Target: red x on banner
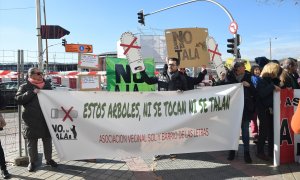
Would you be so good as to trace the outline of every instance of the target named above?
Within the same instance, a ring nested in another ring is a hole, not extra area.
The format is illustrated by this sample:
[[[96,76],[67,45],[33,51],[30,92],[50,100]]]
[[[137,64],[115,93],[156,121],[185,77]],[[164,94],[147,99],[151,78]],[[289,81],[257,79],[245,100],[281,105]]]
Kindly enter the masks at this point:
[[[124,51],[124,55],[126,55],[131,48],[135,48],[139,49],[142,47],[133,45],[136,41],[138,39],[135,37],[132,42],[128,45],[129,44],[120,44],[120,46],[126,47],[128,48]]]
[[[213,61],[216,53],[217,55],[221,56],[221,53],[217,52],[218,44],[216,44],[216,46],[214,50],[208,49],[209,52],[213,53],[213,55],[211,61]]]
[[[73,123],[73,120],[71,116],[70,117],[70,113],[73,108],[72,106],[67,112],[62,106],[61,108],[65,113],[65,115],[63,119],[63,123],[68,117]]]

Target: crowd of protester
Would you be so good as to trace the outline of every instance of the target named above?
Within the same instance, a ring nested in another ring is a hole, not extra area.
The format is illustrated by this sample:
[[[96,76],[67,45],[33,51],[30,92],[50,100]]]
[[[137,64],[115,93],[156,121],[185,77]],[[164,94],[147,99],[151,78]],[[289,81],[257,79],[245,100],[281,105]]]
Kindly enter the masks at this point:
[[[213,86],[217,86],[236,83],[242,83],[244,90],[244,108],[242,117],[241,130],[242,138],[244,149],[244,161],[247,163],[252,163],[249,149],[250,139],[249,127],[251,127],[251,131],[253,142],[257,144],[257,151],[256,156],[262,160],[269,161],[273,156],[274,147],[273,110],[273,93],[285,88],[294,89],[300,89],[298,81],[299,77],[297,60],[292,58],[285,59],[281,64],[276,60],[269,60],[263,56],[255,59],[256,64],[252,66],[250,73],[246,70],[244,61],[240,59],[236,59],[233,63],[231,68],[227,68],[225,73],[220,74],[220,78],[213,79]],[[28,172],[33,172],[36,168],[36,162],[38,157],[37,142],[40,137],[43,141],[46,164],[56,168],[58,165],[52,158],[52,140],[48,129],[36,94],[42,89],[52,90],[50,84],[43,79],[43,74],[36,68],[31,68],[28,72],[27,82],[20,86],[15,98],[18,104],[23,105],[24,109],[22,114],[22,118],[25,124],[23,135],[28,141],[27,147],[29,154]],[[148,84],[158,84],[158,90],[173,91],[184,91],[191,90],[205,78],[207,71],[204,67],[195,78],[187,75],[184,68],[180,68],[180,60],[176,58],[168,58],[167,64],[165,65],[162,79],[155,77],[148,77],[145,71],[141,71],[141,78]],[[3,178],[11,177],[6,168],[4,154],[0,141],[0,161]],[[296,133],[300,133],[299,120],[296,122],[294,117],[293,127]],[[231,161],[235,159],[235,150],[230,150],[227,159]],[[0,130],[5,126],[5,122],[0,113]],[[266,140],[268,143],[267,154],[265,151]],[[176,157],[174,154],[169,157]],[[159,159],[160,155],[155,158]],[[298,105],[298,112],[300,110]]]
[[[282,89],[288,88],[293,89],[300,89],[298,81],[299,77],[297,70],[298,68],[297,60],[292,58],[287,58],[280,64],[278,60],[269,60],[264,57],[257,57],[255,60],[256,64],[252,65],[250,72],[246,70],[245,61],[241,59],[235,59],[231,67],[230,68],[226,67],[226,72],[221,74],[220,73],[220,78],[213,79],[213,86],[217,86],[236,83],[242,83],[244,90],[244,107],[241,126],[241,132],[243,144],[244,156],[244,161],[247,163],[252,163],[249,147],[250,139],[249,125],[250,127],[253,141],[257,146],[256,156],[260,159],[267,161],[273,158],[274,145],[273,102],[273,93]],[[141,72],[143,78],[146,83],[151,84],[158,83],[158,90],[181,91],[191,90],[202,81],[207,73],[207,70],[202,68],[202,70],[197,77],[190,77],[185,72],[185,68],[180,68],[180,61],[176,58],[171,58],[166,65],[163,74],[163,81],[155,77],[149,78],[145,72]],[[231,161],[235,159],[236,152],[230,149],[227,159]],[[267,153],[265,151],[266,142],[268,142]],[[174,61],[174,63],[169,63]]]
[[[261,159],[267,161],[273,158],[274,145],[273,102],[273,93],[282,89],[288,88],[291,89],[300,89],[299,82],[298,84],[299,75],[297,71],[298,67],[297,60],[292,58],[285,59],[281,64],[276,60],[269,60],[264,57],[259,57],[254,60],[258,64],[252,65],[251,72],[246,71],[243,60],[237,60],[233,63],[232,68],[227,70],[227,72],[221,75],[221,78],[214,81],[214,85],[219,85],[235,83],[239,82],[243,84],[244,88],[244,107],[242,123],[242,138],[244,146],[244,159],[247,164],[252,162],[249,152],[249,124],[250,122],[252,136],[254,141],[257,145],[257,149],[256,156]],[[233,160],[235,156],[235,151],[230,151],[227,160]],[[268,142],[267,155],[265,152],[265,147],[267,141]],[[250,80],[248,79],[250,74]]]

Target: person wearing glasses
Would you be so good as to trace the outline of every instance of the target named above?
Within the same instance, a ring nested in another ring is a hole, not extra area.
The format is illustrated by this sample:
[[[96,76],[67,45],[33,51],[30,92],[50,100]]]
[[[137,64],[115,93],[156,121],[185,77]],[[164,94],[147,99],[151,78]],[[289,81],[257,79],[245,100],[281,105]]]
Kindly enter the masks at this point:
[[[140,72],[141,76],[141,80],[142,79],[148,84],[158,84],[159,87],[161,87],[167,91],[184,91],[188,90],[188,83],[186,78],[185,75],[178,70],[179,69],[180,61],[178,58],[168,58],[167,63],[168,61],[168,72],[165,72],[166,80],[167,81],[162,81],[160,80],[156,77],[150,77],[146,74],[145,70]],[[153,160],[157,160],[161,158],[161,156],[160,155],[156,155]],[[170,154],[170,158],[176,158],[176,155],[174,154]]]
[[[144,70],[139,73],[141,74],[141,78],[148,84],[158,84],[158,86],[163,87],[167,91],[184,91],[188,90],[188,85],[186,77],[179,71],[178,71],[180,63],[180,60],[177,58],[168,58],[168,77],[166,81],[161,81],[156,77],[149,77]]]
[[[28,77],[27,82],[21,85],[18,90],[15,97],[16,101],[19,105],[23,105],[22,118],[24,122],[24,126],[23,131],[24,138],[28,140],[27,146],[29,157],[28,171],[31,172],[35,171],[38,158],[38,149],[37,145],[38,143],[38,139],[41,138],[43,142],[44,154],[46,160],[46,164],[52,167],[57,167],[58,165],[52,158],[52,139],[39,103],[37,93],[39,93],[41,89],[46,90],[52,90],[51,85],[49,81],[45,81],[43,77],[43,73],[37,68],[33,67],[28,70]]]

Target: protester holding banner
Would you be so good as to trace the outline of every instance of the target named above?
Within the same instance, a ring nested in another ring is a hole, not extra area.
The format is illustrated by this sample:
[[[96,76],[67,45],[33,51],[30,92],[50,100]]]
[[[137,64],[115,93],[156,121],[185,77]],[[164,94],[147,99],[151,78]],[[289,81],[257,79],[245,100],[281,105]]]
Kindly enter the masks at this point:
[[[176,91],[178,90],[183,91],[188,90],[188,86],[186,77],[179,71],[178,72],[178,67],[180,63],[180,60],[176,58],[168,58],[168,70],[170,74],[169,80],[168,78],[167,81],[158,81],[160,80],[156,77],[148,77],[148,76],[145,71],[141,71],[141,78],[148,84],[162,84],[161,86],[167,87],[166,88],[166,90],[169,91]]]
[[[1,170],[1,174],[4,179],[6,179],[10,178],[10,175],[8,171],[7,170],[5,158],[4,151],[1,144],[1,140],[0,142],[0,160]],[[6,124],[5,120],[2,115],[2,113],[0,113],[0,130],[3,130],[3,127],[7,125]]]
[[[280,85],[281,88],[285,88],[300,89],[300,87],[298,83],[297,69],[298,67],[297,61],[296,61],[292,58],[287,58],[283,63],[283,71],[280,77],[281,82]],[[296,77],[295,75],[296,73]]]
[[[166,78],[166,81],[161,81],[156,77],[148,77],[148,75],[143,71],[140,72],[141,74],[142,79],[148,84],[154,84],[158,83],[159,86],[164,88],[166,91],[184,91],[188,90],[188,87],[187,80],[184,74],[183,74],[179,71],[178,70],[180,64],[180,60],[177,58],[168,58],[168,73],[167,75],[165,71],[165,75],[169,78]],[[176,155],[172,154],[169,156],[172,158],[176,157]],[[159,159],[160,157],[158,154],[156,157],[155,155],[155,160]],[[169,73],[170,75],[169,77],[168,75]]]
[[[29,160],[28,171],[31,172],[36,169],[36,163],[38,159],[38,151],[37,144],[39,138],[42,138],[44,150],[44,155],[46,160],[46,164],[52,167],[57,167],[57,163],[52,159],[52,140],[42,111],[39,102],[37,94],[42,89],[51,90],[51,84],[43,79],[43,75],[38,68],[30,68],[28,71],[28,78],[27,82],[21,85],[18,90],[15,97],[16,101],[19,105],[23,105],[22,118],[24,122],[23,134],[25,139],[28,139],[27,147],[29,155]]]
[[[250,72],[246,71],[244,61],[240,60],[237,60],[233,63],[232,70],[228,72],[227,79],[227,84],[238,83],[242,83],[244,88],[244,107],[242,121],[241,127],[242,135],[242,139],[244,146],[244,161],[247,163],[252,163],[252,160],[250,156],[249,149],[249,126],[250,120],[253,115],[255,108],[254,99],[255,89],[251,81],[251,76]],[[232,161],[235,157],[235,151],[231,150],[227,159]]]
[[[273,117],[273,95],[274,91],[281,91],[278,83],[278,78],[280,71],[280,66],[275,63],[271,62],[266,64],[263,69],[260,76],[262,79],[258,82],[257,87],[257,98],[256,104],[258,112],[259,124],[259,134],[257,146],[257,157],[263,160],[269,160],[269,157],[273,157],[274,141],[274,131],[273,126],[274,128]],[[265,155],[264,150],[265,142],[268,138],[268,156]]]

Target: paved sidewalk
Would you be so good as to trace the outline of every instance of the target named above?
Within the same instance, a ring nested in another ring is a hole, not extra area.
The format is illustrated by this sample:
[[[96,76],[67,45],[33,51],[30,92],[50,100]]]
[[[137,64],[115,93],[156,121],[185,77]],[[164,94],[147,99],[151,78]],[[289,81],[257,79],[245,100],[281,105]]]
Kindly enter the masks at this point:
[[[84,161],[68,161],[60,162],[55,151],[54,152],[54,158],[59,164],[59,168],[51,168],[50,166],[46,166],[41,154],[39,158],[40,162],[39,166],[35,172],[31,173],[27,172],[27,167],[15,166],[13,164],[14,159],[18,156],[18,152],[13,152],[6,155],[8,163],[8,170],[12,175],[12,179],[104,179],[113,180],[117,179],[122,180],[129,179],[138,180],[157,179],[172,180],[176,179],[180,180],[185,179],[273,179],[300,180],[300,165],[295,163],[294,164],[284,165],[276,168],[272,166],[271,162],[267,163],[256,158],[255,155],[255,145],[251,144],[251,156],[253,160],[253,164],[245,164],[243,158],[243,149],[241,144],[235,160],[231,162],[226,160],[227,155],[227,151],[217,152],[201,153],[179,154],[175,159],[171,159],[167,156],[163,156],[159,161],[153,161],[152,157],[147,157],[141,158],[137,157],[133,157],[126,159],[98,159],[94,162]],[[39,152],[42,153],[41,146]]]

